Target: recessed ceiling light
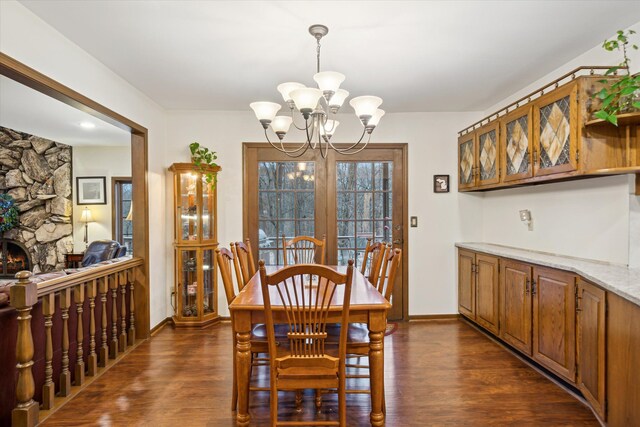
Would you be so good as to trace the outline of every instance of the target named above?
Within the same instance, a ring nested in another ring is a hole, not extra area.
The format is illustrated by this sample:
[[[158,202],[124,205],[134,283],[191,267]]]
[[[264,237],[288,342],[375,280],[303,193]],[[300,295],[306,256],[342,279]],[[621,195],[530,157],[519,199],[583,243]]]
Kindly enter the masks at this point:
[[[85,129],[93,129],[97,126],[95,124],[91,122],[87,122],[85,121],[80,123],[80,126]]]

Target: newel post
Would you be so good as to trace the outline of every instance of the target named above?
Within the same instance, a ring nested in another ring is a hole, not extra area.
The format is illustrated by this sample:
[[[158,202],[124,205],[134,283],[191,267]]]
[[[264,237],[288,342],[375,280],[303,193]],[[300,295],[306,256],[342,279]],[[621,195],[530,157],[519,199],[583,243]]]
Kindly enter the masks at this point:
[[[39,405],[33,398],[35,391],[35,385],[32,371],[34,351],[34,345],[31,330],[31,309],[37,302],[37,285],[29,280],[33,273],[26,271],[21,271],[16,274],[17,283],[10,287],[10,303],[17,311],[18,329],[16,347],[16,354],[18,377],[16,388],[16,398],[17,404],[12,413],[12,425],[18,427],[30,427],[38,424]]]

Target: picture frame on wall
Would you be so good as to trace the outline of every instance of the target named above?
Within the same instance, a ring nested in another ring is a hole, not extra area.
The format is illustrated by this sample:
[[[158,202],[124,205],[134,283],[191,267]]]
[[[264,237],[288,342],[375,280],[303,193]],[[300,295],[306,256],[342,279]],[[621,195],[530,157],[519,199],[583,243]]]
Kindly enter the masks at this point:
[[[434,193],[448,193],[449,191],[449,175],[434,175]]]
[[[76,183],[77,205],[95,205],[106,204],[106,177],[76,177]]]

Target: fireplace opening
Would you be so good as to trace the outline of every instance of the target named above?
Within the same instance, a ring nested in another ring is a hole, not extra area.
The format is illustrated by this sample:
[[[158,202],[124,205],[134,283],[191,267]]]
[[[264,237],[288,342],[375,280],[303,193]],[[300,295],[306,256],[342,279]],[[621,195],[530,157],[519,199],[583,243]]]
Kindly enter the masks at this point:
[[[13,278],[17,272],[25,270],[31,271],[32,267],[31,260],[27,249],[21,243],[12,240],[0,239],[0,277]]]

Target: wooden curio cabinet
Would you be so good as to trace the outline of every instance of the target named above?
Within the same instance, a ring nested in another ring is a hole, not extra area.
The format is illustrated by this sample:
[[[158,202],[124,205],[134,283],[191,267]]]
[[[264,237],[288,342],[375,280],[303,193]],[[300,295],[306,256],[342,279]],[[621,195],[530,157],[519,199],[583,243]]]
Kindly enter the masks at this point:
[[[175,267],[174,312],[173,321],[176,326],[203,326],[217,320],[219,316],[217,309],[217,278],[214,252],[218,244],[217,235],[217,205],[216,188],[206,182],[206,172],[217,173],[221,168],[207,168],[201,169],[190,163],[174,163],[169,169],[174,175],[174,233]]]

